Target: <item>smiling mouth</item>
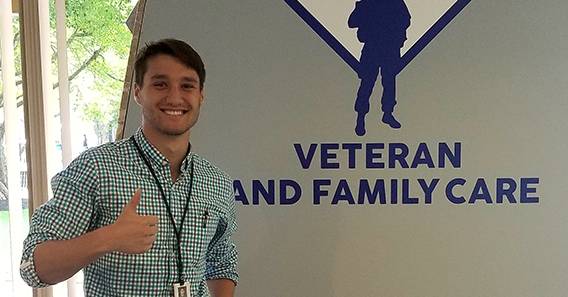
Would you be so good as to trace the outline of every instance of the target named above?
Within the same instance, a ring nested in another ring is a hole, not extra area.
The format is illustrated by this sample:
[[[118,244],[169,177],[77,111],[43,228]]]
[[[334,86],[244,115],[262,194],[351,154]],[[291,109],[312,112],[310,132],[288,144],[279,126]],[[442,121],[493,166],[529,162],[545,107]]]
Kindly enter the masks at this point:
[[[168,115],[179,116],[184,114],[188,111],[184,110],[173,110],[161,109],[161,111]]]

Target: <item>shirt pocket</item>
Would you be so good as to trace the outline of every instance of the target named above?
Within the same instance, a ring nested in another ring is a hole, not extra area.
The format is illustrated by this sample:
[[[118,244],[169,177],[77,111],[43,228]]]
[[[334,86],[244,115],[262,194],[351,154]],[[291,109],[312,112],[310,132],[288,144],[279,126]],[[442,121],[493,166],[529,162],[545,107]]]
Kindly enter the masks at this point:
[[[196,203],[189,209],[186,220],[188,220],[184,227],[188,230],[183,230],[182,247],[182,252],[184,255],[185,260],[189,261],[193,266],[204,267],[208,249],[215,239],[215,235],[220,221],[220,215],[218,211],[204,203]]]

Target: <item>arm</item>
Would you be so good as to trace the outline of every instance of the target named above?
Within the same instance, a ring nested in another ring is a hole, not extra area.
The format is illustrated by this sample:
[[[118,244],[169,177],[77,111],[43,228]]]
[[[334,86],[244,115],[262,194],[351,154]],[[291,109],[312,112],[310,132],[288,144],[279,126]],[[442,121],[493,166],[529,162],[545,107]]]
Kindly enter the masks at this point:
[[[213,297],[232,297],[234,293],[236,285],[238,281],[237,264],[237,249],[231,237],[237,229],[236,218],[236,208],[232,183],[228,182],[224,192],[226,196],[226,213],[220,218],[217,232],[212,240],[211,245],[207,253],[206,274],[207,284],[211,292]]]
[[[33,260],[35,264],[35,270],[39,279],[43,283],[51,285],[68,279],[81,269],[112,250],[108,238],[107,233],[109,227],[104,227],[69,240],[52,240],[41,243],[36,247],[33,256]]]
[[[47,284],[55,284],[70,278],[78,271],[107,253],[117,251],[129,254],[136,254],[143,253],[151,248],[157,234],[157,216],[140,216],[136,214],[136,208],[140,200],[141,193],[139,189],[134,195],[131,201],[126,205],[114,224],[106,226],[69,240],[52,240],[41,243],[36,247],[33,257],[35,264],[35,270],[41,282]]]
[[[131,202],[126,205],[114,224],[103,227],[87,233],[87,230],[94,228],[92,221],[96,214],[95,200],[98,195],[98,180],[96,164],[90,160],[88,156],[83,155],[78,158],[65,170],[54,177],[52,184],[54,191],[54,197],[36,210],[32,217],[29,234],[24,243],[22,262],[20,269],[21,276],[27,284],[33,287],[44,287],[64,280],[70,277],[82,268],[109,252],[114,251],[121,251],[129,253],[143,252],[140,241],[153,242],[158,227],[153,222],[158,220],[154,217],[144,217],[136,215],[136,205],[139,200],[140,192],[135,193]]]
[[[207,281],[207,285],[209,289],[212,296],[215,297],[233,297],[234,295],[235,288],[235,284],[232,280],[226,279],[216,279],[214,280],[209,280]]]
[[[42,266],[44,256],[56,258],[69,250],[63,249],[61,253],[58,246],[53,250],[53,245],[47,244],[47,250],[43,242],[58,241],[77,237],[87,232],[91,228],[91,222],[96,213],[95,206],[95,200],[98,194],[98,178],[96,164],[89,158],[88,154],[82,154],[69,165],[67,169],[57,174],[52,180],[53,198],[35,210],[31,219],[29,233],[24,243],[20,273],[25,282],[32,287],[44,287],[54,283],[48,276],[45,283],[40,279],[36,271],[36,249],[39,249],[39,265]],[[58,266],[68,262],[59,260]],[[43,271],[43,267],[39,269]]]

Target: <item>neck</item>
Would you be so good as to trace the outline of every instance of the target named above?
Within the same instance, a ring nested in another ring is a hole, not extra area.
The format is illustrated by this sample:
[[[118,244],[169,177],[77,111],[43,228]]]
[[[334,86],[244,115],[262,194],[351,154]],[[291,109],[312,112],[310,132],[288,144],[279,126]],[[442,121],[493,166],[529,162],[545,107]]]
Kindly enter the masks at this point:
[[[167,135],[148,129],[142,128],[144,135],[151,144],[163,155],[167,158],[170,163],[170,167],[172,176],[175,182],[180,172],[181,164],[186,156],[189,148],[189,138],[190,134],[189,131],[180,135]]]

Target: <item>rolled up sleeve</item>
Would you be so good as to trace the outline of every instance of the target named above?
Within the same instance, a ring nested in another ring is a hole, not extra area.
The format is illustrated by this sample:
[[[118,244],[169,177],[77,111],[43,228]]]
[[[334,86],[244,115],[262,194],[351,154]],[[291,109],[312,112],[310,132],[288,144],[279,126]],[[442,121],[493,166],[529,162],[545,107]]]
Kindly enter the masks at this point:
[[[20,268],[21,277],[30,287],[45,287],[51,285],[41,281],[37,275],[34,258],[34,253],[37,246],[43,242],[53,240],[63,240],[76,237],[88,231],[94,216],[94,197],[96,197],[97,181],[96,171],[94,162],[89,159],[86,153],[71,163],[68,168],[56,175],[52,180],[53,198],[35,210],[31,218],[29,233],[23,244],[23,251]]]
[[[234,200],[234,193],[231,186],[226,189],[227,197],[227,211],[221,219],[217,233],[207,253],[207,264],[205,276],[207,280],[220,279],[228,279],[233,281],[237,285],[239,276],[237,270],[238,256],[238,252],[235,244],[232,238],[237,229],[236,214],[236,206]]]
[[[41,206],[33,216],[30,225],[30,232],[24,242],[24,246],[22,258],[20,266],[20,273],[23,280],[31,287],[38,288],[49,286],[50,284],[45,283],[40,280],[36,272],[34,258],[34,252],[37,245],[45,241],[51,240],[55,240],[58,238],[47,232],[38,232],[37,227],[38,215],[41,211]]]

